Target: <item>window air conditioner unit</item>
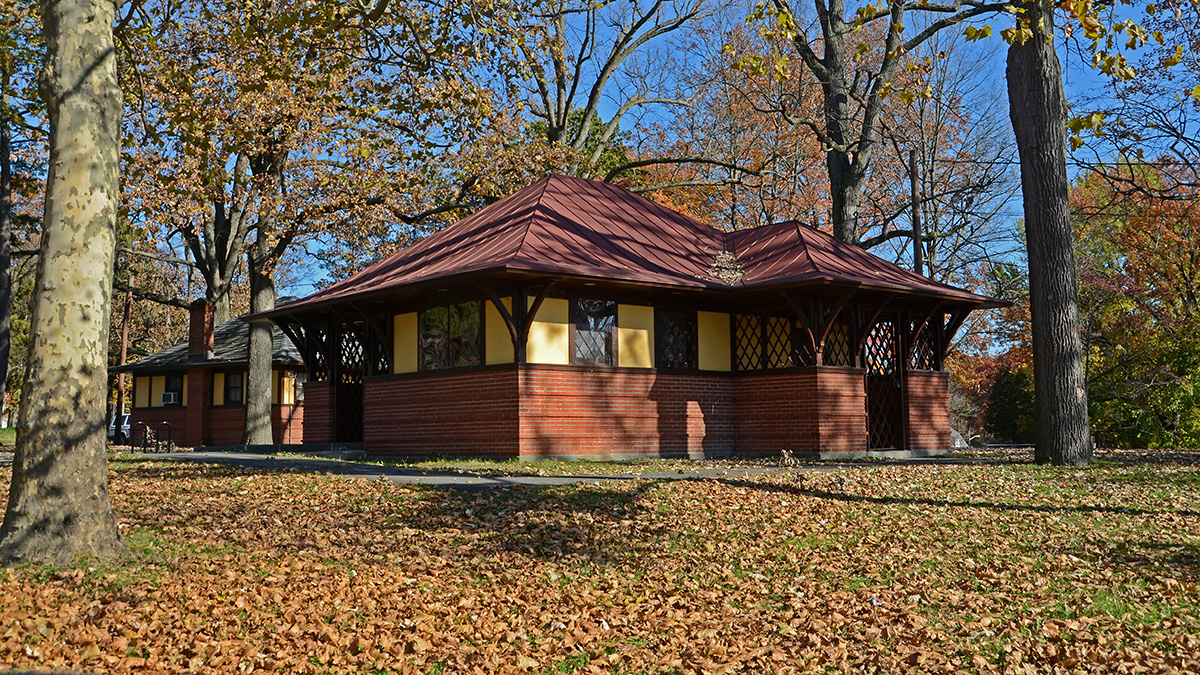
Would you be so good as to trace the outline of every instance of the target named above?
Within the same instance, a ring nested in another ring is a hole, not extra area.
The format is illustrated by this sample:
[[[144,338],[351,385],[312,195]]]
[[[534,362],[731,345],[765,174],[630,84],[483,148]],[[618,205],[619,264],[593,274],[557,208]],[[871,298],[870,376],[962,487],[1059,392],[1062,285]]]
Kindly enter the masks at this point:
[[[180,403],[180,394],[177,392],[162,392],[161,399],[163,405],[172,405]]]

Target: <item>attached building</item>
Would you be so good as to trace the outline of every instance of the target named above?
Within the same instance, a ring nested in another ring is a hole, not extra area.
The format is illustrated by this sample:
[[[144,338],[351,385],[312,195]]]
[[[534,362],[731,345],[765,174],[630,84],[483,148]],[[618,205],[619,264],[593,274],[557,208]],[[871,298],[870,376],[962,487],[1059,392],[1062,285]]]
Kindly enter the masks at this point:
[[[970,311],[999,302],[929,280],[794,221],[726,234],[610,184],[552,175],[312,296],[251,318],[276,322],[303,350],[306,363],[304,442],[363,442],[370,455],[612,458],[743,454],[939,451],[949,448],[948,379],[941,365],[951,338]]]
[[[191,305],[189,339],[114,370],[128,372],[133,376],[133,405],[130,412],[131,440],[136,443],[144,438],[139,422],[155,432],[165,423],[162,433],[169,433],[174,444],[188,446],[241,444],[244,436],[246,383],[248,362],[250,325],[241,319],[234,319],[214,326],[213,304],[200,300]],[[272,399],[272,419],[273,439],[276,444],[300,443],[302,437],[304,364],[300,353],[278,328],[273,328]]]

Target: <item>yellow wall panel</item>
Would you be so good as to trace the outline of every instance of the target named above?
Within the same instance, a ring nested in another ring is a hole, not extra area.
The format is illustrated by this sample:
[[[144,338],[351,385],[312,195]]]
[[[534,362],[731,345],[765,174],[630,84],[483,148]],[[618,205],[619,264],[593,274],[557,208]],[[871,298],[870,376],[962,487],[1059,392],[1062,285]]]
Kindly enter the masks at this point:
[[[650,368],[654,367],[654,308],[649,306],[629,305],[620,304],[618,308],[617,323],[618,327],[617,344],[618,357],[617,362],[620,367]]]
[[[409,373],[418,371],[418,316],[416,312],[394,315],[394,373]]]
[[[699,311],[697,315],[698,359],[698,367],[702,370],[731,371],[730,332],[730,314],[713,312]]]
[[[150,390],[150,407],[163,407],[162,395],[165,390],[165,376],[152,376]]]
[[[527,343],[527,361],[531,363],[552,364],[570,364],[569,327],[569,304],[566,299],[546,298],[541,305],[535,318],[531,325]],[[534,303],[530,300],[530,307]]]
[[[295,391],[296,393],[296,379],[294,371],[286,370],[280,372],[279,382],[280,392],[280,403],[284,405],[294,405],[296,402]]]
[[[217,372],[213,376],[213,406],[219,406],[224,405],[225,374]]]
[[[145,408],[150,406],[150,392],[151,386],[149,377],[136,377],[134,383],[134,407],[141,408]]]
[[[515,362],[515,357],[512,337],[500,312],[491,301],[485,301],[485,364],[505,364]],[[511,312],[512,308],[511,298],[501,298],[502,305]]]
[[[184,407],[188,406],[187,405],[188,387],[188,375],[184,374],[182,379],[182,383],[181,402]]]

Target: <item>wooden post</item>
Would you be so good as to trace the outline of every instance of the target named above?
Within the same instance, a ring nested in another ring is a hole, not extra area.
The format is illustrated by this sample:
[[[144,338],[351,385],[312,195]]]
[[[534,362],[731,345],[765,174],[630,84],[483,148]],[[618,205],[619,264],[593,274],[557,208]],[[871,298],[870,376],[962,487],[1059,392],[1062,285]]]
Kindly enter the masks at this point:
[[[917,167],[917,150],[911,149],[909,155],[909,164],[912,219],[912,235],[914,250],[913,257],[914,271],[920,275],[924,275],[923,250],[923,235],[921,221],[921,208]]]

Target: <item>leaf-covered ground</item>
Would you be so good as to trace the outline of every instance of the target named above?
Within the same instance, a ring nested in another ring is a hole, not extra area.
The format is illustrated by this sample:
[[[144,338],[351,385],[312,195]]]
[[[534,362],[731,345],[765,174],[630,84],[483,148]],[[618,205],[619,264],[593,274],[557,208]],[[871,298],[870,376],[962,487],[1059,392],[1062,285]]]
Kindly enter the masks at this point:
[[[118,565],[94,562],[61,569],[26,567],[0,571],[0,669],[66,669],[89,672],[648,672],[1184,672],[1200,670],[1200,466],[1187,463],[1111,464],[1074,472],[1019,465],[883,466],[807,475],[781,473],[750,481],[638,481],[466,494],[359,479],[245,472],[236,469],[118,462],[111,473],[111,491],[128,541],[140,558]],[[8,469],[0,469],[0,495],[7,494]]]

